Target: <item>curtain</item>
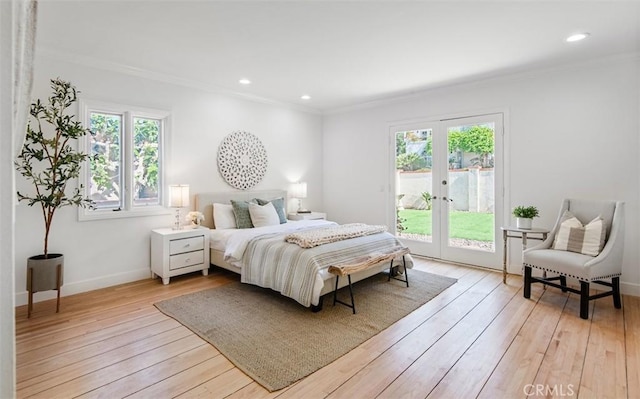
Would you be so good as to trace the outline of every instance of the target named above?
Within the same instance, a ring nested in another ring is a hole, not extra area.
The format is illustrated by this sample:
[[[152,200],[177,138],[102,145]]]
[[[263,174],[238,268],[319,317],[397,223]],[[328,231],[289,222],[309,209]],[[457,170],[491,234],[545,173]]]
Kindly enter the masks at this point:
[[[13,0],[13,31],[14,35],[13,52],[13,115],[14,155],[18,155],[22,148],[26,133],[26,125],[30,107],[33,82],[33,66],[36,32],[37,10],[37,0]]]

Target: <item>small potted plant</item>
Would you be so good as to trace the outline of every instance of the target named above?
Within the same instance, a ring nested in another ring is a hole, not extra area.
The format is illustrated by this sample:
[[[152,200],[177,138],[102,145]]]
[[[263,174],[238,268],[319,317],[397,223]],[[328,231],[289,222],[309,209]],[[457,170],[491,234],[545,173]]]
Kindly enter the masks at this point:
[[[539,213],[538,209],[534,206],[516,206],[513,210],[512,214],[516,217],[517,228],[524,229],[532,229],[532,221],[534,217],[538,217]]]

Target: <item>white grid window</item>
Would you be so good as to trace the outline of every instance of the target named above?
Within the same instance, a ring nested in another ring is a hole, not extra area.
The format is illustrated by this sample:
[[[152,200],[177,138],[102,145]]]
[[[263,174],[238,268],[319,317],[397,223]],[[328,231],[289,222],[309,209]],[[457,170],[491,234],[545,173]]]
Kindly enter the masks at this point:
[[[162,206],[164,193],[163,184],[165,169],[163,145],[168,130],[169,120],[169,112],[80,100],[80,110],[84,124],[93,132],[80,141],[81,148],[91,156],[83,169],[82,182],[86,195],[94,201],[95,209],[79,208],[79,220],[87,220],[139,216],[166,213],[166,209]]]

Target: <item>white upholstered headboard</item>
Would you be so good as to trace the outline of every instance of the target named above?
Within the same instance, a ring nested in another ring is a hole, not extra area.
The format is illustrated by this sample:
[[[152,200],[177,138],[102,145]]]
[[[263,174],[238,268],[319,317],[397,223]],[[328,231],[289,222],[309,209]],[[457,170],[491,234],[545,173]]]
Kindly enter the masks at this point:
[[[217,192],[200,193],[195,195],[195,210],[204,213],[205,219],[202,223],[205,227],[214,228],[213,211],[213,203],[217,203],[230,204],[230,200],[247,201],[257,198],[269,200],[281,197],[284,198],[285,204],[285,212],[288,212],[287,201],[287,190],[276,189],[272,190],[250,191],[239,191]]]

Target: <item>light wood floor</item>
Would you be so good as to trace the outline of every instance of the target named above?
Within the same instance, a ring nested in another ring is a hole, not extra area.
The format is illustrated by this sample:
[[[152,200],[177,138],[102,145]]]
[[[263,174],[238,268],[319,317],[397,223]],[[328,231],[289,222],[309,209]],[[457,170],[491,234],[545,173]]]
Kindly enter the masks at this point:
[[[417,259],[416,268],[457,278],[458,282],[431,301],[338,360],[286,389],[269,393],[236,368],[213,347],[175,321],[156,310],[152,303],[160,300],[228,283],[239,277],[223,271],[213,271],[207,278],[197,274],[173,278],[170,285],[164,287],[157,278],[63,298],[61,313],[55,314],[55,301],[37,303],[31,319],[26,319],[26,307],[17,308],[17,397],[67,398],[122,397],[150,398],[191,397],[220,398],[474,398],[578,397],[583,398],[640,398],[640,298],[624,296],[622,310],[615,309],[610,297],[592,301],[589,321],[578,318],[578,298],[552,288],[544,290],[536,284],[530,301],[522,297],[521,277],[512,275],[504,286],[498,273]]]

